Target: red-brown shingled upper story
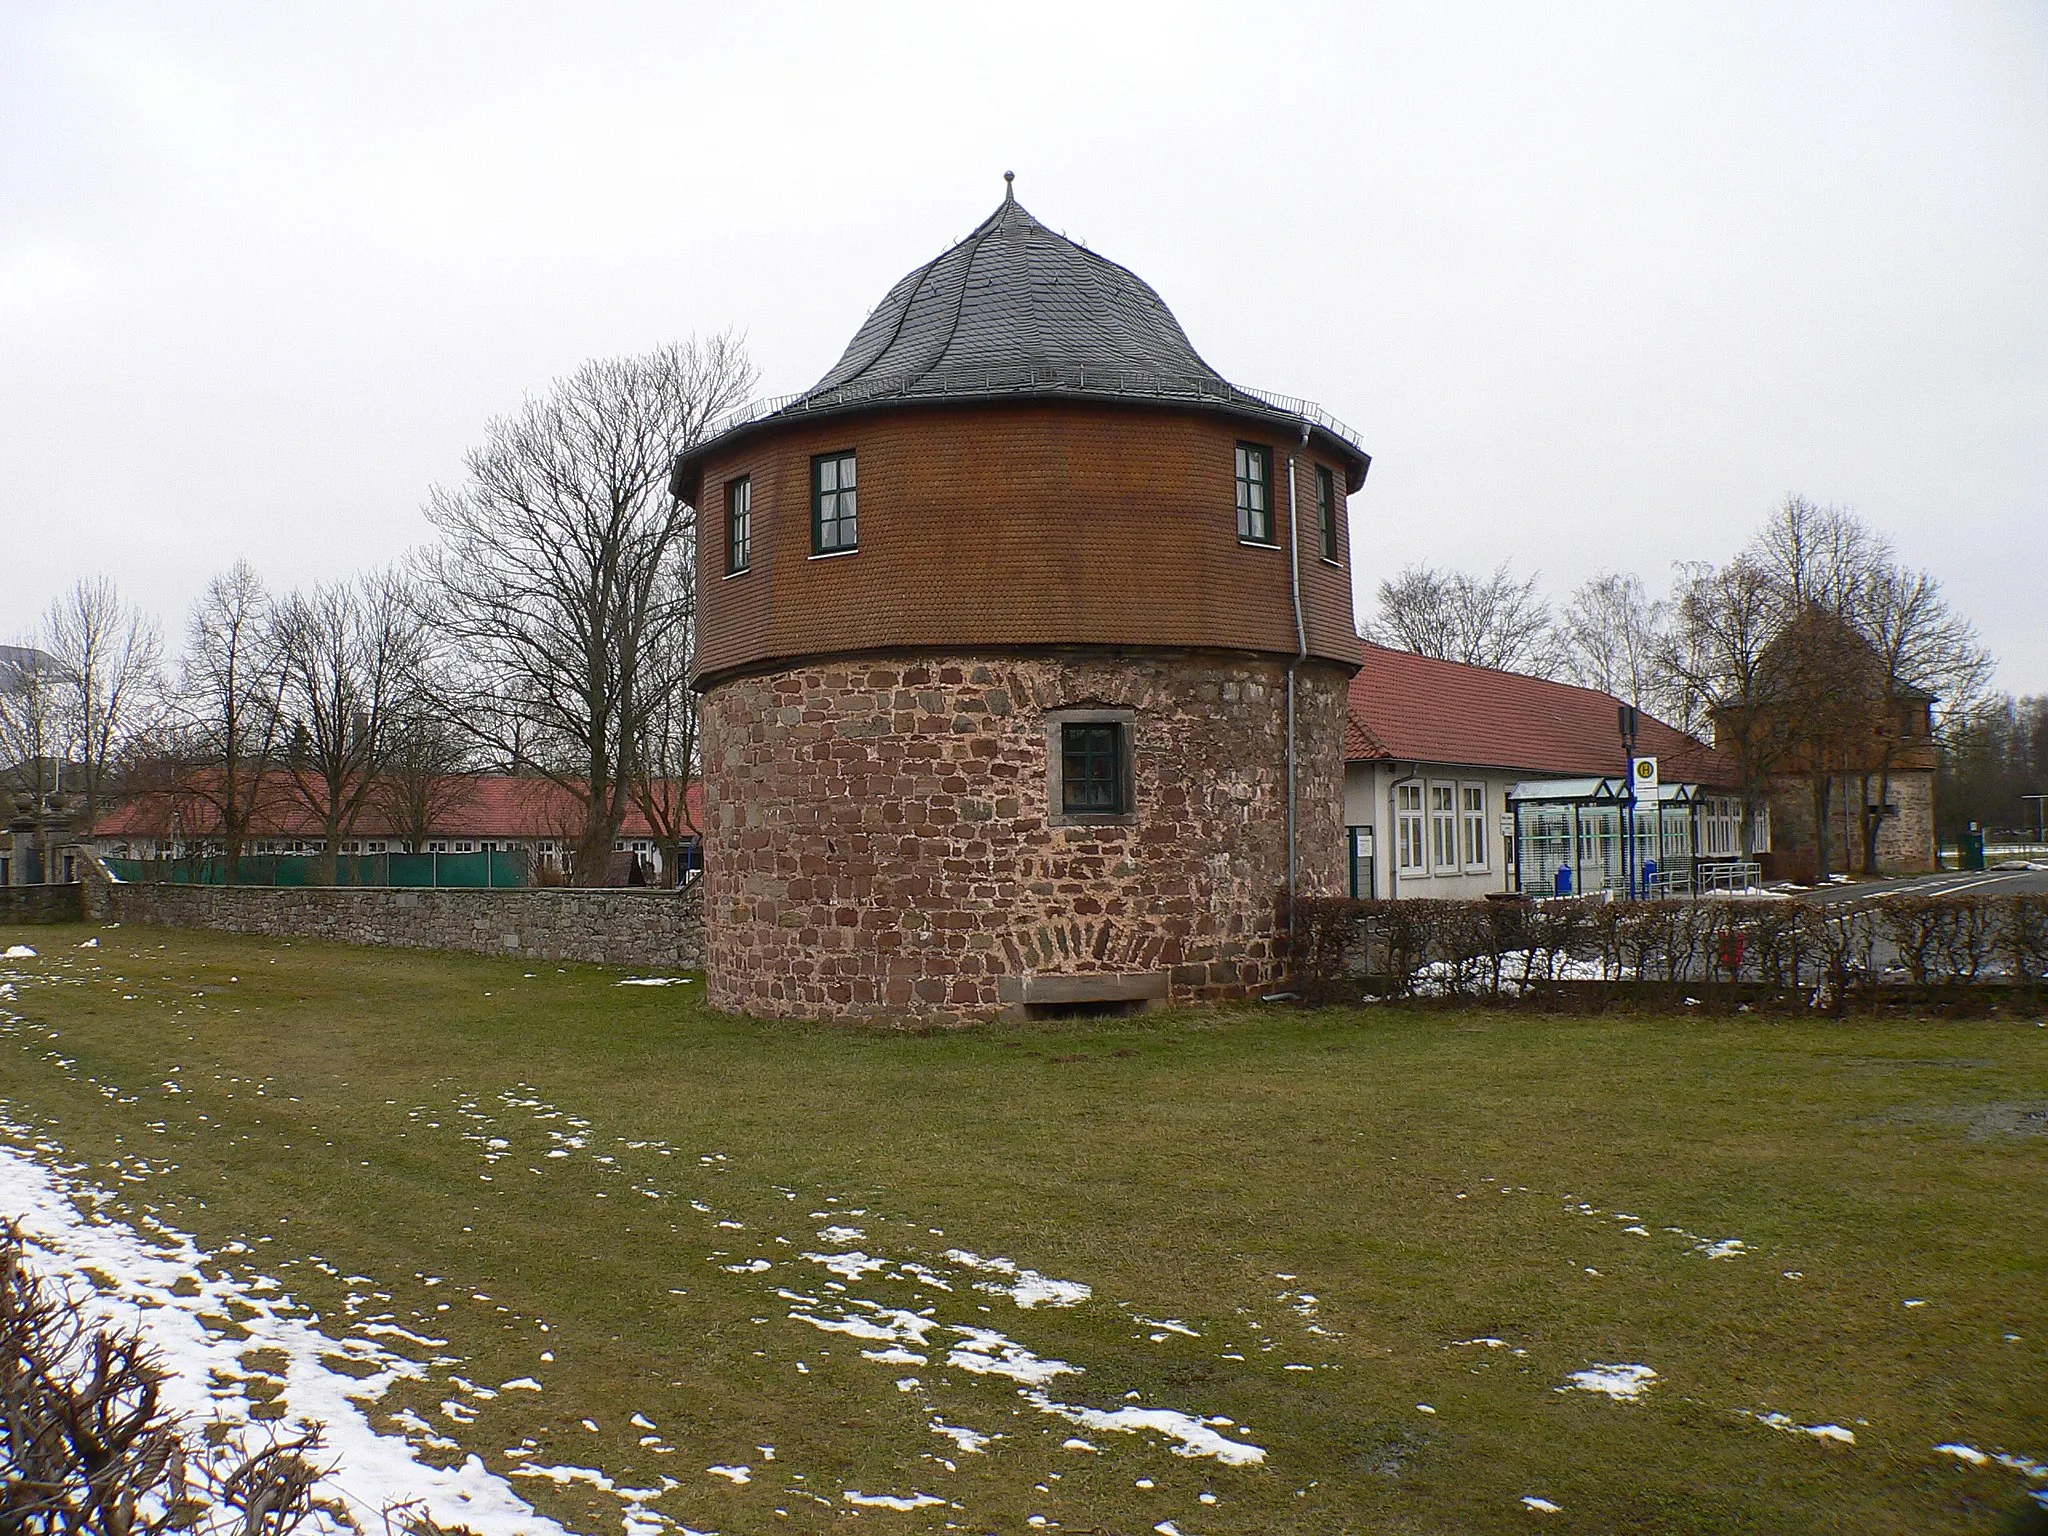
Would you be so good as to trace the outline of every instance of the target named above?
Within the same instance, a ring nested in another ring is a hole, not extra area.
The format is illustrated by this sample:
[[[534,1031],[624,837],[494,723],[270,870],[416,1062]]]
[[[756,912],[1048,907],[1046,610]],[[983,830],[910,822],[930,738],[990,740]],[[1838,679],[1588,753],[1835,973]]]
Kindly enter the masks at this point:
[[[1302,451],[1285,424],[1167,406],[1078,399],[1028,399],[965,404],[921,403],[769,425],[708,451],[693,468],[700,533],[697,685],[809,657],[907,650],[1001,650],[1064,647],[1227,650],[1292,656],[1297,646],[1289,588],[1289,454],[1295,454],[1302,597],[1309,652],[1348,667],[1357,665],[1345,489],[1353,468],[1316,442]],[[813,550],[813,456],[850,450],[858,456],[858,550],[821,556]],[[1270,449],[1273,545],[1239,540],[1234,450],[1243,441]],[[751,561],[743,574],[727,574],[727,487],[744,475],[751,489]],[[1329,470],[1338,528],[1333,560],[1321,555],[1317,467]]]

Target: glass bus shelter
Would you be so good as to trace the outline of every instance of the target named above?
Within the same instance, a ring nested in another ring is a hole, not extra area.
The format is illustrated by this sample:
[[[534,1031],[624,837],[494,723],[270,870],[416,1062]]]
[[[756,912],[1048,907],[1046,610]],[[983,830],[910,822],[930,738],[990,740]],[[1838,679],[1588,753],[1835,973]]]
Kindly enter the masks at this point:
[[[1513,820],[1513,864],[1516,891],[1530,895],[1630,893],[1623,843],[1628,784],[1623,776],[1517,783],[1507,797]],[[1705,793],[1693,784],[1665,784],[1637,795],[1634,813],[1637,894],[1648,896],[1691,891],[1699,855],[1698,813]]]

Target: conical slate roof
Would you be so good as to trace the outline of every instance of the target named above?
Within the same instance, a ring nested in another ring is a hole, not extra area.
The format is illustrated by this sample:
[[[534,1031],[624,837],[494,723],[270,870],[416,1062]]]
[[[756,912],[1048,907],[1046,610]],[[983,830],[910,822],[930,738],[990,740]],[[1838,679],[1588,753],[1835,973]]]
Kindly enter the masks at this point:
[[[1309,402],[1233,385],[1202,359],[1161,297],[1138,276],[1042,225],[1006,190],[1004,201],[972,234],[898,281],[859,329],[836,365],[807,392],[750,403],[723,420],[678,457],[672,485],[678,496],[694,495],[697,469],[713,446],[780,421],[915,402],[1075,396],[1180,405],[1284,424],[1289,433],[1306,426],[1347,462],[1347,490],[1357,491],[1370,461],[1353,432]]]
[[[881,391],[894,395],[1011,389],[1029,379],[1085,389],[1088,374],[1113,375],[1142,394],[1145,375],[1172,392],[1229,392],[1228,383],[1201,358],[1160,296],[1137,275],[1043,226],[1007,191],[1003,204],[968,237],[899,281],[866,320],[835,367],[798,401],[809,406]]]

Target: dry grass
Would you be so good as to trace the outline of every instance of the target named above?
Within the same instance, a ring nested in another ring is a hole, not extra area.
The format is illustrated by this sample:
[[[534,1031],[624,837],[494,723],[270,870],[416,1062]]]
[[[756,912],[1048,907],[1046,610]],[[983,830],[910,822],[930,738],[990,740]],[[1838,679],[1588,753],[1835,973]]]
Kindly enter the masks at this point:
[[[1263,1010],[918,1036],[796,1028],[708,1015],[688,987],[625,989],[604,969],[295,945],[146,929],[0,932],[41,948],[0,1041],[4,1109],[94,1165],[130,1210],[149,1206],[214,1249],[238,1240],[338,1332],[350,1324],[348,1275],[372,1276],[401,1324],[449,1341],[435,1382],[398,1388],[379,1412],[411,1407],[501,1471],[524,1439],[538,1461],[599,1467],[622,1483],[678,1482],[652,1507],[695,1530],[1023,1531],[1034,1514],[1069,1530],[1223,1532],[1993,1531],[2028,1483],[1934,1452],[1951,1440],[2048,1461],[2048,1143],[2026,1106],[2048,1107],[2048,1030],[2027,1023],[1535,1018],[1483,1013]],[[1268,1454],[1258,1468],[1174,1456],[1156,1436],[1086,1431],[1040,1413],[999,1377],[865,1360],[862,1340],[805,1326],[777,1288],[834,1300],[813,1253],[828,1221],[862,1228],[865,1251],[931,1265],[953,1292],[868,1275],[852,1292],[1005,1335],[1086,1371],[1055,1383],[1060,1400],[1112,1409],[1128,1400],[1227,1418]],[[1022,1310],[943,1258],[955,1246],[1092,1286],[1086,1305]],[[619,1529],[616,1499],[527,1478],[520,1491],[586,1531]],[[1658,1382],[1635,1404],[1556,1388],[1593,1363],[1649,1364]],[[473,1425],[443,1416],[452,1374],[485,1385],[533,1375],[545,1389],[476,1400]],[[843,1491],[937,1494],[960,1505],[899,1512],[848,1505]],[[1765,1426],[1752,1413],[1851,1429],[1853,1447]],[[1003,1437],[969,1455],[931,1429],[932,1417]],[[1709,1260],[1691,1240],[1741,1239],[1739,1256]],[[704,1469],[746,1463],[741,1487]]]

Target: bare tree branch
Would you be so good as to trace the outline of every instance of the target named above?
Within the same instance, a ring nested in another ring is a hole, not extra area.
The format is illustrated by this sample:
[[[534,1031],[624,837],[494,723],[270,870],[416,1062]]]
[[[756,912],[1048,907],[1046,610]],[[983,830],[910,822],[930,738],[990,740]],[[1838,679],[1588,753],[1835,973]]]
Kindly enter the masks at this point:
[[[673,457],[751,389],[753,370],[738,339],[726,334],[633,358],[589,363],[515,415],[492,422],[485,444],[471,453],[464,487],[434,490],[426,511],[444,538],[430,558],[437,619],[460,662],[449,692],[450,713],[486,744],[577,794],[585,807],[574,859],[577,880],[598,881],[624,816],[651,717],[672,705],[668,692],[688,686],[676,658],[688,655],[676,638],[692,622],[694,513],[667,493]]]
[[[1375,643],[1432,657],[1496,669],[1549,675],[1555,665],[1551,613],[1537,589],[1536,575],[1517,583],[1505,562],[1483,580],[1462,572],[1412,565],[1379,585],[1376,617],[1366,632]]]

